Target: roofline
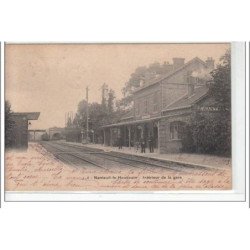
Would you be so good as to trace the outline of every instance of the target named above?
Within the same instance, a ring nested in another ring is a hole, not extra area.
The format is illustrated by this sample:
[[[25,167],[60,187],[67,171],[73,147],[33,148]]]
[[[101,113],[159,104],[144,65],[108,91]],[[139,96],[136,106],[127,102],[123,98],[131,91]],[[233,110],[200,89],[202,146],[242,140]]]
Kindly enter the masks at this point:
[[[158,120],[166,116],[161,116],[157,117],[148,119],[140,120],[135,120],[126,122],[122,122],[114,124],[105,125],[100,128],[106,128],[118,126],[133,124],[144,122],[155,120]],[[207,96],[208,96],[208,91],[198,99],[191,104],[189,105],[178,107],[170,109],[165,109],[161,111],[161,113],[171,111],[180,110],[185,109],[192,108],[192,106]],[[178,102],[181,98],[177,100]],[[182,98],[186,96],[186,95],[182,97]],[[131,118],[133,118],[132,116]]]
[[[134,116],[129,116],[131,117],[121,118],[121,120],[124,120],[134,118]]]
[[[12,113],[11,114],[11,115],[16,116],[26,116],[28,118],[29,115],[35,115],[38,117],[35,119],[26,119],[29,120],[38,120],[39,117],[41,112],[14,112]]]
[[[162,112],[171,111],[173,110],[184,109],[188,107],[191,107],[198,102],[204,98],[208,95],[209,90],[208,88],[207,92],[198,99],[194,101],[193,102],[193,103],[187,106],[184,106],[175,108],[162,110]],[[186,95],[181,98],[172,103],[173,104],[168,105],[168,106],[172,105],[177,102],[181,100],[183,98],[187,96],[187,94],[184,94]],[[201,85],[200,87],[202,87]]]
[[[124,125],[128,125],[137,124],[150,121],[155,120],[159,120],[163,118],[167,118],[177,116],[188,115],[191,113],[183,113],[181,114],[173,114],[162,116],[155,118],[142,120],[130,122],[124,123],[120,123],[112,124],[104,126],[101,127],[101,129],[114,127],[118,127]]]
[[[167,104],[166,109],[170,106],[184,98],[189,94],[187,93],[185,93],[185,94],[176,100],[172,102],[168,105]]]
[[[34,113],[38,114],[39,113],[40,115],[40,112],[13,112],[10,114],[15,115],[23,115],[34,114]]]
[[[145,89],[151,86],[154,86],[156,84],[161,82],[161,81],[166,79],[170,77],[179,71],[183,69],[193,61],[195,60],[199,60],[205,67],[206,65],[206,63],[198,57],[194,57],[194,58],[190,60],[182,66],[183,67],[178,68],[172,72],[168,75],[159,79],[156,81],[152,83],[141,88],[139,88],[136,90],[134,90],[133,94]]]
[[[191,106],[193,105],[188,105],[186,106],[178,107],[170,109],[166,109],[161,111],[162,112],[172,111],[180,109],[185,109],[193,107]]]
[[[205,94],[195,101],[194,102],[193,104],[196,104],[197,103],[207,96],[208,96],[209,88],[208,90]]]
[[[159,79],[158,81],[152,83],[141,88],[139,88],[133,91],[133,94],[137,93],[143,90],[153,86],[157,84],[160,84],[161,81],[165,79],[164,77],[163,79]]]

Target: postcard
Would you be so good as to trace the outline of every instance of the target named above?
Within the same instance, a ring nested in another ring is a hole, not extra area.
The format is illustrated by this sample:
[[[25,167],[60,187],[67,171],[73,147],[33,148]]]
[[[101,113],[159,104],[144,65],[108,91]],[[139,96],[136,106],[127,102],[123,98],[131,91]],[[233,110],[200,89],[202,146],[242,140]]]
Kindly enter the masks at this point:
[[[56,43],[23,44],[5,43],[5,182],[6,200],[36,200],[43,195],[52,195],[57,200],[64,200],[61,195],[67,195],[66,200],[74,200],[76,193],[79,200],[88,200],[93,193],[93,200],[168,200],[168,196],[197,192],[200,196],[213,193],[232,194],[244,179],[244,165],[237,160],[238,154],[244,153],[244,143],[236,149],[234,136],[240,139],[242,135],[235,136],[240,125],[235,126],[235,117],[237,108],[244,112],[244,96],[235,101],[235,97],[244,87],[244,44],[220,43],[115,43],[78,44]],[[242,78],[234,76],[237,70],[242,73]],[[240,187],[241,193],[244,188],[244,182]],[[241,174],[234,177],[236,172]],[[128,198],[120,198],[124,195]]]

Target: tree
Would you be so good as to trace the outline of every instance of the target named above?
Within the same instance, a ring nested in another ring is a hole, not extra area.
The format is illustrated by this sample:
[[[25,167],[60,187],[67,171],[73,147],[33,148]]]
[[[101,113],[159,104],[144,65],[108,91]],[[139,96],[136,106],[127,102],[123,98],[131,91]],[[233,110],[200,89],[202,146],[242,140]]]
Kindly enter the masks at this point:
[[[11,117],[12,115],[11,105],[9,101],[5,101],[5,147],[7,148],[11,147],[12,131],[14,123],[14,122]]]
[[[108,93],[108,104],[107,109],[108,107],[108,113],[111,114],[113,113],[114,109],[114,105],[115,95],[114,90],[110,89]]]
[[[142,86],[147,84],[154,79],[170,72],[173,68],[169,63],[164,62],[164,64],[161,64],[157,62],[154,62],[147,67],[145,66],[138,67],[131,75],[129,81],[125,83],[125,87],[122,90],[124,97],[122,101],[123,105],[125,106],[129,106],[132,101],[132,94],[134,90],[142,85]]]
[[[210,83],[209,91],[209,95],[215,99],[217,107],[222,111],[216,114],[213,120],[214,138],[215,144],[215,152],[225,155],[231,155],[231,51],[227,50],[225,54],[220,58],[220,63],[215,70],[211,72],[212,80]]]
[[[102,94],[102,99],[101,103],[103,107],[106,107],[107,103],[107,97],[108,89],[108,85],[105,83],[104,83],[101,88]]]
[[[95,102],[93,103],[88,104],[89,121],[88,119],[90,133],[95,133],[95,138],[102,137],[102,126],[113,123],[117,123],[125,112],[120,103],[116,101],[115,97],[115,93],[113,89],[108,89],[108,85],[104,84],[102,88],[102,92],[107,91],[107,95],[102,94],[102,103],[100,104]],[[87,116],[87,100],[81,100],[78,105],[77,112],[75,115],[73,121],[68,122],[68,127],[72,127],[80,129],[86,132]]]
[[[211,72],[211,80],[209,81],[209,85],[208,98],[212,98],[214,101],[213,105],[220,111],[218,112],[203,112],[197,111],[192,115],[188,133],[191,137],[186,135],[183,141],[183,150],[187,151],[191,150],[199,153],[208,153],[222,155],[231,155],[231,54],[229,49],[225,54],[221,57],[220,62],[216,69]]]
[[[194,143],[196,147],[196,152],[201,153],[208,153],[222,155],[230,155],[231,151],[231,129],[230,120],[221,119],[222,115],[219,113],[215,114],[203,114],[205,115],[197,114],[194,117],[195,121],[193,121],[193,130],[192,132]]]
[[[135,88],[141,87],[140,86],[140,82],[143,81],[144,81],[146,72],[147,71],[147,67],[143,66],[144,67],[140,67],[136,68],[135,72],[131,74],[129,81],[125,83],[125,87],[122,90],[124,97],[130,96]]]
[[[209,91],[211,96],[213,96],[220,106],[230,112],[231,110],[231,54],[230,50],[226,50],[228,51],[221,57],[220,62],[221,62],[217,67],[216,69],[211,72],[212,80],[210,83]]]

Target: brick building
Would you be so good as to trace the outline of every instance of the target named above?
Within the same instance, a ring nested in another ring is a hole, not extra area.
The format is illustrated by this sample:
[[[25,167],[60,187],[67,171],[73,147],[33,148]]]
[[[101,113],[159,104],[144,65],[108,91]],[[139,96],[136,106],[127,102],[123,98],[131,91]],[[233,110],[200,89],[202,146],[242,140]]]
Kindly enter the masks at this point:
[[[182,145],[182,134],[185,123],[188,123],[191,114],[195,108],[200,107],[207,95],[208,89],[206,85],[206,78],[214,68],[214,61],[211,57],[204,61],[196,57],[186,63],[184,58],[173,58],[173,64],[168,64],[168,74],[152,80],[148,84],[143,84],[133,92],[133,106],[132,110],[122,117],[119,123],[107,125],[103,127],[104,144],[110,146],[116,146],[118,137],[121,136],[124,147],[125,146],[131,147],[143,137],[147,142],[150,135],[154,137],[154,146],[159,149],[160,153],[180,152]]]
[[[40,112],[22,112],[20,113],[12,113],[11,115],[11,119],[13,122],[11,138],[11,148],[16,149],[27,149],[28,147],[28,142],[29,136],[28,127],[31,120],[36,120],[39,118]]]

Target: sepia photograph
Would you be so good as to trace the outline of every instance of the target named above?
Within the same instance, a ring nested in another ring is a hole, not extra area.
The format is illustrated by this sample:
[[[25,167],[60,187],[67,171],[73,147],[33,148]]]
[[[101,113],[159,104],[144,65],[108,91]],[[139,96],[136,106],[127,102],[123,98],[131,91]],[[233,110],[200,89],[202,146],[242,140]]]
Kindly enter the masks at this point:
[[[56,44],[51,43],[23,44],[5,43],[5,191],[9,192],[100,191],[104,192],[137,191],[223,191],[232,190],[232,147],[231,104],[231,43],[142,43]]]
[[[219,249],[234,250],[241,245],[249,249],[250,216],[249,211],[249,85],[249,74],[250,36],[248,30],[250,21],[248,1],[243,0],[235,2],[191,0],[187,1],[140,1],[90,0],[62,1],[2,0],[0,22],[1,58],[1,106],[0,250],[17,250],[72,250],[127,250],[131,249],[156,250],[178,250],[182,249],[203,250]]]

